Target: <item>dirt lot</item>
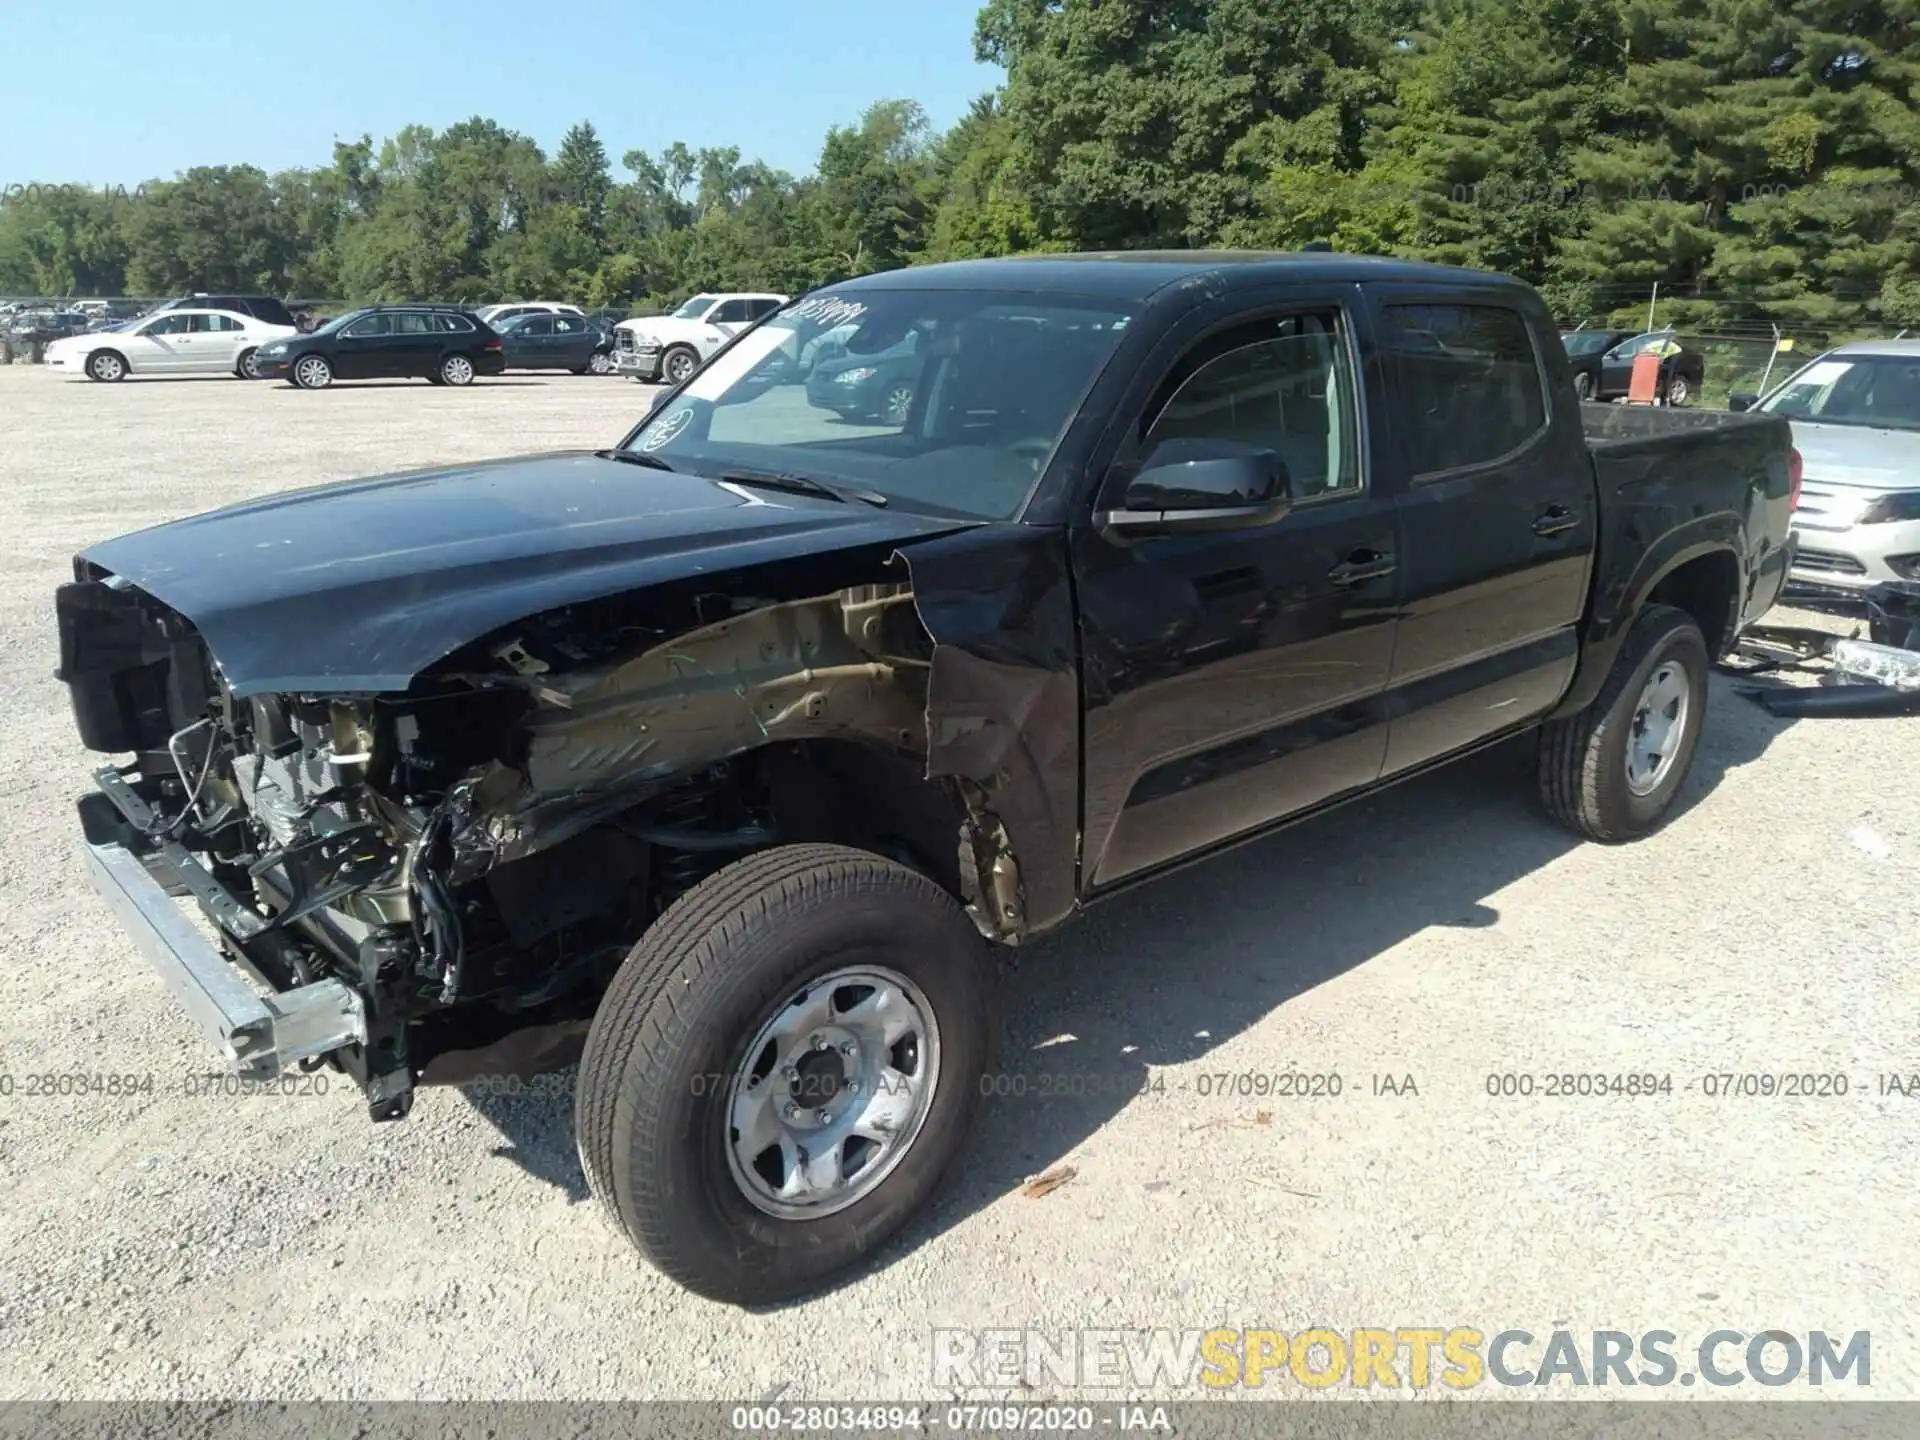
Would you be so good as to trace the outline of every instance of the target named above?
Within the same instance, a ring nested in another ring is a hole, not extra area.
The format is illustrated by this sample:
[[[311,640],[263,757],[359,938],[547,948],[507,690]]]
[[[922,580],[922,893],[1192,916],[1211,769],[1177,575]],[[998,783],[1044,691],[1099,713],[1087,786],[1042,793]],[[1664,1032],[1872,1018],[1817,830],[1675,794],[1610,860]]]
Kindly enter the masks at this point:
[[[0,370],[0,491],[9,520],[0,601],[0,1397],[928,1397],[931,1328],[1447,1326],[1645,1330],[1872,1330],[1875,1397],[1916,1394],[1920,1229],[1912,1178],[1920,1100],[1879,1094],[1880,1075],[1919,1072],[1920,720],[1772,720],[1717,679],[1707,737],[1681,815],[1653,841],[1618,849],[1576,845],[1533,808],[1525,746],[1511,746],[1160,883],[1023,956],[1009,997],[1008,1065],[1026,1094],[999,1100],[938,1209],[834,1296],[756,1316],[689,1299],[644,1269],[588,1202],[570,1131],[571,1077],[517,1098],[428,1091],[404,1124],[372,1127],[350,1085],[270,1098],[197,1093],[210,1058],[83,882],[69,803],[88,771],[56,683],[51,593],[84,543],[272,488],[506,452],[610,444],[641,409],[642,391],[624,380],[514,378],[461,391],[370,384],[317,394],[223,380],[89,385],[18,367]],[[1670,1076],[1670,1095],[1493,1099],[1488,1076],[1564,1072]],[[1708,1098],[1699,1077],[1727,1072],[1844,1074],[1845,1098]],[[1276,1072],[1340,1075],[1340,1098],[1258,1098]],[[132,1095],[60,1095],[57,1076],[150,1076]],[[1078,1176],[1042,1199],[1018,1195],[1021,1179],[1061,1161]]]

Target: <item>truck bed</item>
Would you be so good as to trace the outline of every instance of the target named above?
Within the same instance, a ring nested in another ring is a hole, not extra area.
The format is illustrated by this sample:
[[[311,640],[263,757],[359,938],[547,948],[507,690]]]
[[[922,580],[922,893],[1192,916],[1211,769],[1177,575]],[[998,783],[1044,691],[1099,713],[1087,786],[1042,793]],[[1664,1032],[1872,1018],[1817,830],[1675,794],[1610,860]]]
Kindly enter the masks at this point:
[[[1708,524],[1718,514],[1730,535],[1786,536],[1790,511],[1788,457],[1792,449],[1792,427],[1784,417],[1764,413],[1587,403],[1579,409],[1593,463],[1603,518],[1597,560],[1600,575],[1623,576],[1631,567],[1625,562],[1646,545],[1642,533],[1670,532],[1688,524]],[[1748,557],[1759,581],[1746,598],[1739,620],[1749,624],[1771,605],[1784,581],[1788,557],[1784,547]],[[1603,610],[1611,597],[1602,593],[1595,600]]]

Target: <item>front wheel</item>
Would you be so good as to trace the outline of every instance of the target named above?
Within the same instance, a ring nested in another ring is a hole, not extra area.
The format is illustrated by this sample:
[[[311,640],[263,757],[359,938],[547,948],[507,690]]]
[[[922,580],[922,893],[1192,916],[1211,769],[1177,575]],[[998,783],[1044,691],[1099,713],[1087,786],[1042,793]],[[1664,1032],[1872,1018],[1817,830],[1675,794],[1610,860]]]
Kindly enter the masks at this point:
[[[90,379],[98,382],[111,383],[123,380],[128,372],[127,364],[120,355],[110,350],[102,350],[90,356],[85,370]]]
[[[325,357],[315,354],[300,357],[293,370],[293,382],[300,388],[314,390],[325,388],[332,383],[333,373],[330,364]]]
[[[1598,696],[1579,714],[1547,723],[1542,734],[1539,781],[1547,808],[1557,821],[1592,840],[1612,843],[1638,838],[1659,827],[1686,779],[1702,733],[1707,700],[1710,661],[1703,634],[1692,616],[1674,607],[1653,604],[1635,620]]]
[[[590,358],[586,367],[587,372],[596,376],[603,376],[611,372],[612,366],[611,357],[604,351],[594,353]]]
[[[1681,406],[1687,404],[1692,395],[1692,388],[1686,376],[1676,375],[1670,380],[1667,390],[1667,403],[1671,406]]]
[[[1592,400],[1595,388],[1593,376],[1585,371],[1575,374],[1574,381],[1574,386],[1577,398],[1582,401]]]
[[[678,385],[691,376],[698,367],[699,362],[697,354],[690,348],[680,346],[669,350],[663,358],[662,365],[665,378],[668,383]]]
[[[833,845],[795,845],[761,852],[730,865],[679,899],[637,944],[601,1002],[582,1058],[576,1104],[577,1143],[593,1193],[642,1253],[671,1279],[708,1298],[744,1305],[767,1303],[814,1290],[884,1242],[924,1204],[955,1159],[976,1116],[995,1047],[997,1014],[986,946],[952,897],[917,871],[877,855]]]

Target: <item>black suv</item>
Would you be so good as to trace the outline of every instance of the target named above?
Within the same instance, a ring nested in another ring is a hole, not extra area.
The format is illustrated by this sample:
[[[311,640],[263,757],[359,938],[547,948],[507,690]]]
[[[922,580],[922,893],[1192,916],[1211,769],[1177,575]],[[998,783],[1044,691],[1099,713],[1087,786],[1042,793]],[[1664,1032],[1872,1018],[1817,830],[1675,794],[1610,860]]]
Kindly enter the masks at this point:
[[[262,295],[218,295],[201,292],[170,300],[156,307],[154,313],[184,307],[212,309],[250,315],[267,324],[292,327],[296,323],[286,304],[278,298]]]
[[[256,353],[256,368],[262,378],[284,378],[299,388],[320,389],[339,379],[422,377],[435,384],[466,386],[478,375],[500,375],[506,367],[502,338],[466,308],[452,305],[404,304],[371,306],[344,314],[311,333],[269,343]]]

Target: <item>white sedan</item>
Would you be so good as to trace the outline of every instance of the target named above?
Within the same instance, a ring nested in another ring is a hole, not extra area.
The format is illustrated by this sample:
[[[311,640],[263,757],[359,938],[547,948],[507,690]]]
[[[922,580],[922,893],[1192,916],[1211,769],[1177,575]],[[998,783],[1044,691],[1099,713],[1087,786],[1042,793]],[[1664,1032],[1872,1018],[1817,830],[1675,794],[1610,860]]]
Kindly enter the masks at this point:
[[[234,374],[244,379],[256,378],[254,355],[262,345],[299,334],[294,327],[268,324],[249,315],[230,311],[176,308],[130,321],[119,327],[64,338],[47,345],[44,358],[48,366],[83,373],[95,381],[112,382],[134,375]]]

